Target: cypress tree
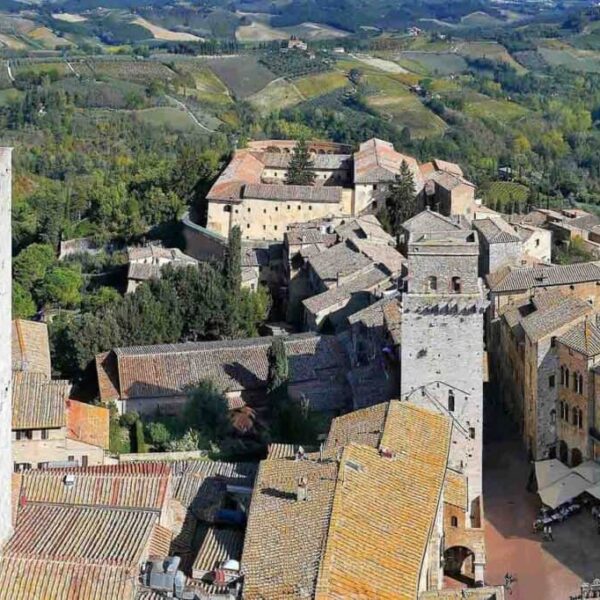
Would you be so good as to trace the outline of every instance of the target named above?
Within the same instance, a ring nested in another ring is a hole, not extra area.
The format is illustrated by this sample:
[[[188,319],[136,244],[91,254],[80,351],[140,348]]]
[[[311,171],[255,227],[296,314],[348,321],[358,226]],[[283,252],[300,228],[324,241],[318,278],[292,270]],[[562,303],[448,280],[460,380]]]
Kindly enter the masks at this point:
[[[224,264],[224,269],[225,281],[227,289],[230,293],[237,295],[240,291],[242,278],[241,273],[241,232],[238,225],[231,228]]]
[[[268,366],[267,393],[271,394],[283,386],[286,385],[289,377],[289,372],[287,352],[282,337],[275,337],[269,350],[268,357]]]
[[[414,177],[406,161],[403,160],[400,167],[400,171],[390,189],[390,193],[386,201],[387,211],[391,232],[398,240],[400,233],[402,223],[416,214],[417,210],[417,201],[415,191]]]
[[[315,180],[314,166],[305,139],[301,138],[297,143],[291,157],[286,176],[286,183],[289,185],[313,185]]]

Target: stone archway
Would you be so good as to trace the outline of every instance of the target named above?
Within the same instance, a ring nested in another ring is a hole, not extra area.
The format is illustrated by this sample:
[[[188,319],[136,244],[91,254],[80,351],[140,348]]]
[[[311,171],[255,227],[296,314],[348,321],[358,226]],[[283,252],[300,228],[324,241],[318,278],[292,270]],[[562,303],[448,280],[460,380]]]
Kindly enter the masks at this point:
[[[571,467],[576,467],[582,463],[583,462],[583,458],[582,453],[578,448],[573,448],[571,451]]]
[[[453,546],[448,548],[444,552],[444,575],[473,586],[475,580],[475,556],[473,551],[464,546]]]

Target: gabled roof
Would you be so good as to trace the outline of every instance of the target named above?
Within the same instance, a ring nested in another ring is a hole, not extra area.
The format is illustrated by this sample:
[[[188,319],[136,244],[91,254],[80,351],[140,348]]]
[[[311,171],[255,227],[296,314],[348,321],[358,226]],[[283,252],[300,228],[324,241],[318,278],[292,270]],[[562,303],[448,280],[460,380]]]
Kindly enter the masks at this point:
[[[105,449],[109,447],[110,410],[105,407],[92,405],[69,399],[66,404],[67,437],[78,441],[96,446]]]
[[[23,371],[41,373],[50,379],[51,373],[51,364],[47,324],[21,319],[12,320],[12,367],[13,371]]]
[[[405,230],[411,233],[427,233],[436,231],[441,232],[459,230],[464,229],[448,217],[427,208],[403,223],[402,226]]]
[[[473,226],[483,237],[489,244],[496,244],[517,243],[521,241],[520,237],[512,227],[502,219],[492,218],[478,219],[473,221]]]
[[[242,570],[245,576],[244,597],[248,600],[295,599],[338,600],[361,597],[383,599],[416,598],[426,550],[438,509],[444,482],[450,444],[451,422],[443,416],[407,403],[392,402],[361,410],[336,420],[338,432],[348,432],[342,445],[330,444],[321,462],[316,455],[303,460],[269,458],[261,464],[252,500],[242,561]],[[362,419],[366,431],[374,430],[374,436],[366,438],[358,431],[360,442],[351,441],[348,426],[354,431]],[[299,478],[307,478],[307,500],[297,500],[297,486]],[[391,459],[385,456],[380,449],[391,451]]]
[[[35,429],[60,428],[66,426],[66,403],[71,390],[71,383],[65,380],[49,380],[45,374],[32,372],[15,372],[13,377],[12,394],[12,429]]]
[[[369,258],[362,253],[351,248],[348,244],[341,243],[333,246],[309,258],[309,262],[312,269],[319,279],[326,284],[339,278],[344,278],[365,268],[370,266],[372,262]]]
[[[315,170],[337,170],[350,168],[352,163],[352,155],[344,154],[315,154],[310,157]],[[265,167],[287,169],[292,156],[292,153],[268,152],[255,155],[263,163]]]
[[[269,184],[255,183],[248,183],[243,186],[242,191],[242,197],[245,199],[255,199],[285,201],[297,201],[321,203],[339,203],[342,199],[343,188],[338,186],[298,185]]]
[[[567,265],[540,266],[528,268],[517,268],[507,267],[501,274],[497,274],[492,278],[488,277],[487,282],[492,292],[502,292],[523,291],[537,287],[574,284],[583,282],[600,280],[600,262],[589,262]]]
[[[374,138],[360,144],[359,151],[354,154],[354,183],[369,184],[394,181],[395,177],[399,174],[401,163],[405,160],[413,175],[415,186],[417,193],[423,186],[423,178],[417,162],[414,158],[397,152],[391,143]]]
[[[576,325],[558,338],[559,342],[588,357],[592,357],[600,354],[600,329],[594,319],[586,319],[585,321]]]
[[[561,328],[580,320],[587,315],[592,313],[593,309],[588,303],[573,297],[566,297],[561,302],[550,306],[542,310],[537,310],[525,317],[521,321],[521,325],[523,329],[532,342],[536,342],[542,338],[551,334]]]
[[[231,161],[213,185],[207,195],[207,200],[228,201],[240,201],[242,188],[244,184],[257,183],[261,183],[261,176],[263,169],[263,164],[248,150],[243,149],[236,151]]]
[[[434,159],[433,162],[436,169],[440,171],[444,171],[463,178],[463,172],[461,168],[458,164],[438,159]]]

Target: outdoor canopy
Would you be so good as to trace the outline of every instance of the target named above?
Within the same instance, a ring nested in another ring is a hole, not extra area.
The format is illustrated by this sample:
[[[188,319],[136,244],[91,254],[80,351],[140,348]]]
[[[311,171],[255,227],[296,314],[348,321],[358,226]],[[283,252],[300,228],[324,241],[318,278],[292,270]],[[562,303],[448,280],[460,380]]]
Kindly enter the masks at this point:
[[[574,499],[585,491],[590,487],[590,482],[578,474],[572,472],[561,479],[542,489],[538,492],[541,499],[544,504],[554,509],[561,505]]]
[[[536,461],[535,464],[535,474],[537,482],[538,490],[541,490],[560,480],[568,475],[571,471],[569,468],[557,459],[548,459],[550,460]]]

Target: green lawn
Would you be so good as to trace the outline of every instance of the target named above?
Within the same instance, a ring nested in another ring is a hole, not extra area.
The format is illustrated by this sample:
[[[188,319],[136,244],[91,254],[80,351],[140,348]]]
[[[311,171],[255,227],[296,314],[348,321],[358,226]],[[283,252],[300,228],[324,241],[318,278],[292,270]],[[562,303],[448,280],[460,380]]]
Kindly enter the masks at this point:
[[[465,112],[472,116],[480,118],[491,118],[504,123],[509,123],[522,117],[528,113],[527,109],[516,103],[505,100],[496,100],[482,95],[481,97],[467,102],[465,106]]]
[[[399,53],[396,57],[397,62],[409,70],[415,70],[415,64],[419,67],[424,74],[444,76],[464,72],[467,68],[467,63],[463,57],[455,53],[443,52],[425,52],[405,51]]]
[[[336,71],[332,71],[308,76],[297,79],[293,82],[301,93],[306,98],[312,98],[326,94],[340,88],[345,87],[349,83],[347,78],[343,73]]]

